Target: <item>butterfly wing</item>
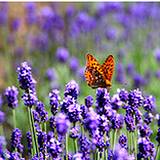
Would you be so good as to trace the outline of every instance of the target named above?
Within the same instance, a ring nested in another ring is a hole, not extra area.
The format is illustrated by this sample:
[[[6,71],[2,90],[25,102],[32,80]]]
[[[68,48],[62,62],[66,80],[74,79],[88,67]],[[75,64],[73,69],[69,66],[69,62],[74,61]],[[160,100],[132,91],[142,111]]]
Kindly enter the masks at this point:
[[[101,66],[97,61],[91,54],[87,54],[86,59],[87,57],[87,62],[85,71],[85,75],[86,81],[89,86],[93,88],[104,87],[105,83],[105,82],[103,78],[103,72],[101,68]]]
[[[110,54],[102,65],[101,68],[103,72],[103,74],[106,80],[107,80],[111,83],[112,76],[114,71],[114,64],[115,66],[114,61],[114,57],[111,55]]]

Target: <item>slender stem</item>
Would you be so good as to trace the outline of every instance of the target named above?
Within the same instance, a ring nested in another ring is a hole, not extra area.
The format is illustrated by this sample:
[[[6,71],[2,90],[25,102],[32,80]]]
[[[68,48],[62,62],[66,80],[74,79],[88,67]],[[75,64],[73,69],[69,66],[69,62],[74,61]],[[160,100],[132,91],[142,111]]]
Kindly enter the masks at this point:
[[[157,159],[158,160],[158,155],[159,157],[158,151],[159,153],[159,148],[160,144],[158,144],[156,150],[155,160]]]
[[[68,160],[68,134],[66,132],[65,140],[65,144],[66,156],[65,155],[66,159],[67,160]]]
[[[39,158],[39,154],[38,143],[36,135],[36,130],[35,129],[33,116],[32,112],[31,107],[29,107],[31,120],[33,133],[34,139],[35,144],[36,152],[38,155]]]
[[[74,148],[76,154],[78,151],[77,140],[78,139],[73,139],[74,143]]]
[[[113,142],[113,151],[114,151],[116,143],[116,141],[117,129],[115,129],[114,131],[114,135],[113,139],[114,137]]]
[[[16,127],[16,116],[15,109],[12,109],[13,117],[13,125],[15,129]]]
[[[28,111],[28,119],[30,127],[31,132],[32,140],[34,142],[33,130],[32,126],[30,113],[29,108],[30,107],[27,107]],[[35,144],[33,143],[33,147],[32,152],[31,150],[32,154],[32,158],[33,156],[36,152],[35,148]]]

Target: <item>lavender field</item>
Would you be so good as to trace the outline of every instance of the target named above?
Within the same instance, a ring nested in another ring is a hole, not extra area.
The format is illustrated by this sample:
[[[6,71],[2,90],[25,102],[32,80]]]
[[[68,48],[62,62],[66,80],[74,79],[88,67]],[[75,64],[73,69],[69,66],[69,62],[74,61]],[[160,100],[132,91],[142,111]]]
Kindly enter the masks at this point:
[[[61,3],[51,2],[46,3],[24,2],[22,3],[0,2],[0,160],[76,160],[160,160],[160,90],[159,92],[160,81],[160,3],[156,2],[145,3],[99,2],[73,3],[69,2]],[[87,85],[85,76],[86,60],[86,56],[88,53],[94,56],[101,65],[110,54],[114,56],[115,66],[114,72],[112,78],[112,86],[109,92],[106,88],[101,88],[93,89]]]

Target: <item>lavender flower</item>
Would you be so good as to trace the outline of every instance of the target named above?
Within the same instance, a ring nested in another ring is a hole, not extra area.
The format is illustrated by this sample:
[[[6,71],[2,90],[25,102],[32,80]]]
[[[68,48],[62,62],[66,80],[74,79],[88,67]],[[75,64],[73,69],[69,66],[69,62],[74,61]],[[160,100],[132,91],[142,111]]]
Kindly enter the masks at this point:
[[[131,91],[128,96],[128,103],[133,109],[134,111],[134,109],[139,107],[142,106],[143,102],[143,99],[142,92],[138,89]]]
[[[45,111],[45,107],[43,103],[39,101],[40,102],[37,102],[36,106],[36,110],[38,113],[41,120],[41,122],[46,122],[48,119],[48,113],[49,112]]]
[[[44,132],[40,131],[39,133],[38,131],[38,141],[40,153],[41,151],[44,155],[46,150],[47,144],[47,134]]]
[[[70,130],[70,137],[74,139],[79,137],[79,128],[77,127],[72,127]]]
[[[59,91],[57,89],[55,89],[53,90],[49,93],[50,102],[52,115],[53,114],[54,115],[58,112],[59,100],[60,100]]]
[[[14,152],[10,154],[10,156],[9,160],[17,160],[17,159],[21,160],[22,159],[19,152]]]
[[[79,94],[79,87],[77,83],[73,80],[71,80],[68,84],[67,82],[67,86],[66,84],[64,95],[65,97],[70,96],[74,98],[76,100]]]
[[[17,32],[20,26],[20,22],[21,24],[20,19],[16,18],[14,18],[11,23],[11,27],[10,25],[12,31],[16,32],[16,30]]]
[[[152,133],[152,131],[147,124],[143,124],[145,125],[139,125],[138,129],[139,127],[140,136],[143,137],[150,137],[150,136]]]
[[[108,91],[107,93],[107,89],[99,88],[98,88],[96,92],[96,109],[97,113],[101,115],[105,113],[104,108],[104,106],[109,104],[110,102],[110,97]]]
[[[7,24],[8,18],[8,4],[3,2],[3,3],[0,4],[0,26],[5,26]]]
[[[17,107],[18,105],[18,89],[14,86],[10,87],[9,87],[6,89],[4,94],[5,94],[7,101],[9,107],[13,109]]]
[[[112,109],[117,110],[122,106],[122,100],[121,102],[120,98],[118,94],[117,94],[113,95],[113,97],[111,99],[111,103]]]
[[[67,132],[68,128],[70,124],[69,120],[66,118],[65,114],[61,113],[59,113],[59,114],[56,118],[56,128],[59,135],[64,136]]]
[[[123,127],[124,121],[123,115],[119,114],[115,114],[115,117],[114,115],[112,119],[111,120],[113,130],[114,129],[121,129]]]
[[[88,108],[89,108],[93,105],[94,101],[93,97],[90,95],[86,97],[85,100],[85,104],[87,107]]]
[[[57,60],[63,63],[64,63],[68,60],[69,56],[69,53],[67,49],[62,47],[58,47],[60,48],[57,48],[56,55]]]
[[[124,89],[118,89],[117,91],[119,95],[119,97],[122,102],[126,102],[128,99],[128,92]]]
[[[99,123],[98,118],[99,117],[95,111],[91,108],[89,112],[87,113],[86,118],[85,120],[84,118],[84,124],[85,128],[89,131],[90,135],[93,136],[97,128]]]
[[[11,138],[11,146],[13,149],[18,148],[18,147],[21,143],[21,140],[22,136],[21,131],[17,128],[15,128],[12,133]]]
[[[51,116],[49,119],[50,128],[54,131],[55,127],[56,127],[55,116]]]
[[[160,49],[158,48],[154,51],[154,55],[158,63],[160,62]]]
[[[79,153],[74,154],[73,156],[73,160],[81,160],[83,158],[83,154],[78,152]]]
[[[29,155],[31,154],[31,150],[33,146],[32,145],[32,139],[31,132],[27,132],[26,134],[27,142],[28,151]]]
[[[153,117],[155,117],[151,114],[153,113],[146,112],[144,115],[144,122],[148,125],[153,121]]]
[[[145,99],[144,97],[143,106],[146,111],[151,112],[156,108],[155,99],[153,96],[146,96]]]
[[[80,148],[80,153],[82,153],[83,158],[85,158],[87,160],[91,159],[90,158],[90,141],[86,138],[88,137],[82,136],[78,139],[78,141]]]
[[[33,118],[34,118],[34,122],[38,122],[39,124],[40,120],[40,116],[39,114],[36,110],[32,110]]]
[[[29,106],[27,107],[31,107],[36,104],[38,100],[36,94],[36,92],[32,90],[29,90],[29,93],[25,92],[24,93],[22,96],[23,102],[24,100],[24,105]]]
[[[131,132],[135,131],[135,127],[136,129],[134,122],[134,118],[131,116],[127,114],[126,113],[125,119],[126,129],[130,132]]]
[[[153,143],[147,138],[140,138],[138,143],[138,147],[139,151],[138,156],[137,154],[138,159],[142,159],[142,158],[146,159],[150,158],[154,158],[155,152],[155,148]]]
[[[23,90],[27,90],[26,91],[30,89],[30,90],[34,91],[35,90],[35,86],[36,82],[32,76],[31,72],[31,68],[28,64],[27,62],[24,62],[20,64],[22,65],[18,67],[17,70],[18,74],[18,78],[20,86]]]
[[[126,136],[123,134],[119,137],[119,140],[118,140],[121,147],[127,149],[128,148],[127,145],[127,141],[128,141]]]
[[[156,136],[156,140],[158,143],[159,146],[160,144],[160,128],[159,128]]]
[[[53,138],[51,138],[48,143],[47,148],[48,152],[53,159],[58,158],[60,153],[62,153],[62,147],[60,143],[60,142]]]

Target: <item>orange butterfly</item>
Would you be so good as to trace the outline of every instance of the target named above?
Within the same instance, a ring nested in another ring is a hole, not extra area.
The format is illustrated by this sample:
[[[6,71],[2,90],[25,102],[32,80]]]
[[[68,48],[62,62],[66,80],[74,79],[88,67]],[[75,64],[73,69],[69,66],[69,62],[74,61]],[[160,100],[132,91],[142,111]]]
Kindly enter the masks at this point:
[[[87,60],[85,72],[85,76],[87,84],[94,89],[99,87],[103,88],[107,88],[107,90],[109,90],[112,84],[111,83],[112,76],[114,71],[114,57],[111,55],[109,55],[105,61],[101,66],[97,61],[91,54],[87,54],[86,59],[87,57]]]

